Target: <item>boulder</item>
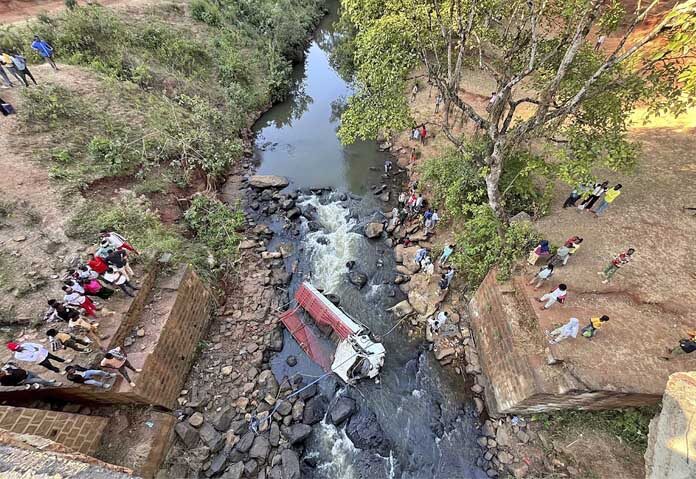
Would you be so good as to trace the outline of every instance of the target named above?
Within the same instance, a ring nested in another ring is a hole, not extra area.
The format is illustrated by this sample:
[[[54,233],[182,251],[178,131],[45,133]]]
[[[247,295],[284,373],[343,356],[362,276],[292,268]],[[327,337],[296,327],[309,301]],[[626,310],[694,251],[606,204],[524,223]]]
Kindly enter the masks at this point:
[[[323,395],[319,395],[312,398],[306,403],[302,420],[303,424],[312,425],[317,423],[323,420],[326,414],[328,407],[328,400]]]
[[[199,412],[194,412],[188,419],[188,423],[192,426],[196,428],[200,427],[204,422],[204,418],[202,414]]]
[[[304,424],[296,424],[289,427],[284,428],[280,429],[283,435],[291,445],[295,445],[300,443],[304,441],[310,435],[312,431],[312,427],[308,425]]]
[[[532,220],[531,216],[527,213],[525,212],[521,212],[517,214],[510,218],[509,222],[512,224],[520,222],[531,222]]]
[[[283,477],[285,479],[300,479],[301,475],[298,455],[293,450],[289,449],[284,449],[281,454]]]
[[[244,472],[244,463],[240,461],[233,464],[229,466],[227,470],[223,476],[220,477],[223,479],[241,479]]]
[[[289,182],[287,178],[281,176],[271,175],[255,175],[250,177],[248,181],[249,185],[253,187],[258,189],[275,188],[283,188],[288,186]]]
[[[455,353],[455,349],[451,347],[447,347],[449,348],[444,348],[436,350],[435,353],[435,358],[440,361],[449,356],[454,354]]]
[[[358,449],[373,450],[386,457],[389,452],[389,446],[388,441],[379,423],[375,414],[371,411],[362,411],[358,414],[356,414],[351,417],[345,430],[348,437]]]
[[[503,423],[498,427],[497,432],[495,437],[496,441],[499,445],[504,447],[508,447],[512,445],[512,432],[509,425],[507,423]]]
[[[407,300],[403,300],[390,308],[388,309],[393,312],[397,318],[402,318],[414,312],[413,308]]]
[[[380,236],[384,230],[384,224],[376,222],[371,222],[366,225],[364,231],[364,235],[368,238],[372,239]]]
[[[366,274],[356,271],[350,271],[348,274],[348,278],[349,282],[360,289],[364,287],[368,280],[368,278]]]
[[[213,425],[215,429],[221,432],[225,432],[229,429],[232,422],[236,416],[235,408],[226,408],[219,412],[213,421]]]
[[[269,441],[263,436],[257,436],[254,440],[253,444],[249,452],[249,457],[263,461],[267,458],[271,448]]]
[[[211,424],[206,422],[200,427],[199,432],[201,440],[208,446],[213,453],[217,452],[224,446],[225,442],[225,437],[216,430]]]
[[[222,450],[215,456],[214,456],[208,469],[205,475],[215,476],[221,473],[225,468],[227,464],[228,458],[227,451]]]
[[[252,445],[254,441],[255,437],[254,433],[248,430],[241,438],[238,442],[235,447],[240,452],[244,453],[248,452]]]
[[[199,434],[196,429],[186,422],[179,422],[175,427],[175,431],[176,433],[188,449],[192,449],[198,444],[199,438]]]
[[[330,414],[330,420],[335,425],[339,425],[351,417],[355,413],[357,409],[355,400],[349,397],[344,396],[339,398],[331,409]]]
[[[300,217],[301,216],[301,212],[299,208],[295,207],[287,211],[286,215],[287,219],[292,220],[293,220]]]
[[[276,447],[279,445],[280,437],[280,429],[277,422],[273,422],[270,427],[269,436],[269,441],[271,445],[271,446]]]

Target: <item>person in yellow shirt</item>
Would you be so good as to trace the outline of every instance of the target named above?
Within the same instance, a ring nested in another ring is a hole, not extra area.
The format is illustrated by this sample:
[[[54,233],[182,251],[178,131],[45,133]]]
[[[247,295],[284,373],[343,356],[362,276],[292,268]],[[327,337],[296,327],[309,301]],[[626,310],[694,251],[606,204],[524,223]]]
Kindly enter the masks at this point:
[[[606,315],[599,317],[592,317],[590,320],[590,324],[582,329],[582,335],[588,339],[590,339],[595,336],[597,331],[602,328],[603,324],[609,321],[609,317]]]
[[[622,184],[618,184],[613,187],[607,190],[604,195],[597,208],[594,212],[598,216],[602,214],[609,206],[613,201],[617,199],[621,192]]]

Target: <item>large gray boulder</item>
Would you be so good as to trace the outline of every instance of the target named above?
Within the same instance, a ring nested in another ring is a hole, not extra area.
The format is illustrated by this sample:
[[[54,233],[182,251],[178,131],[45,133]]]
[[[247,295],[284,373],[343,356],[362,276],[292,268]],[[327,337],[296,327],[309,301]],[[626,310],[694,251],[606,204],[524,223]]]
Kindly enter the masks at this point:
[[[384,224],[376,222],[371,222],[373,223],[369,223],[365,226],[364,233],[366,237],[371,239],[376,238],[380,236],[384,229]]]
[[[271,175],[255,175],[249,178],[249,185],[253,187],[261,189],[272,188],[283,188],[288,186],[289,182],[287,178],[281,176]]]
[[[326,414],[328,407],[328,400],[323,395],[319,395],[312,398],[306,403],[302,423],[309,425],[313,425],[323,420]]]
[[[357,448],[365,450],[373,450],[386,457],[388,455],[389,447],[388,441],[379,423],[375,414],[371,411],[362,411],[358,414],[356,414],[351,417],[346,428],[346,433],[348,437]]]
[[[355,400],[349,397],[344,396],[337,400],[330,412],[330,416],[331,422],[335,425],[339,425],[352,416],[356,411],[356,404]]]
[[[308,425],[304,424],[296,424],[286,428],[281,429],[283,435],[291,445],[299,444],[306,439],[310,435],[312,431],[312,427]]]
[[[289,449],[284,449],[281,454],[283,477],[285,479],[300,479],[301,475],[298,455],[293,450]]]

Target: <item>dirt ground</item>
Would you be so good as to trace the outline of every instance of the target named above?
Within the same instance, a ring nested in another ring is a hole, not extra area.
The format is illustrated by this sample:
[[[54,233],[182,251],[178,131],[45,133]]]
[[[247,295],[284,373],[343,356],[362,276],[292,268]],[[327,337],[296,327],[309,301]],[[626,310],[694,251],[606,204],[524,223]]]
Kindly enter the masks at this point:
[[[40,14],[47,13],[51,14],[56,13],[66,8],[64,0],[0,0],[0,25],[16,23],[25,21]],[[153,4],[158,2],[151,0],[101,0],[98,2],[92,2],[78,1],[78,4],[98,3],[98,4],[111,7],[120,5]]]

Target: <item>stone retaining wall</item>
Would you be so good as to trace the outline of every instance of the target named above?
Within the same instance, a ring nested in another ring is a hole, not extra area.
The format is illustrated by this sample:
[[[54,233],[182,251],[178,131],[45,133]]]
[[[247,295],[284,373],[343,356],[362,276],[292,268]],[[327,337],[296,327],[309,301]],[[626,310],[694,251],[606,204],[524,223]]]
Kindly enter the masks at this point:
[[[63,412],[18,407],[0,406],[0,429],[20,434],[28,434],[42,437],[63,445],[76,452],[93,455],[100,443],[103,431],[108,422],[108,418],[96,416],[88,416]]]

